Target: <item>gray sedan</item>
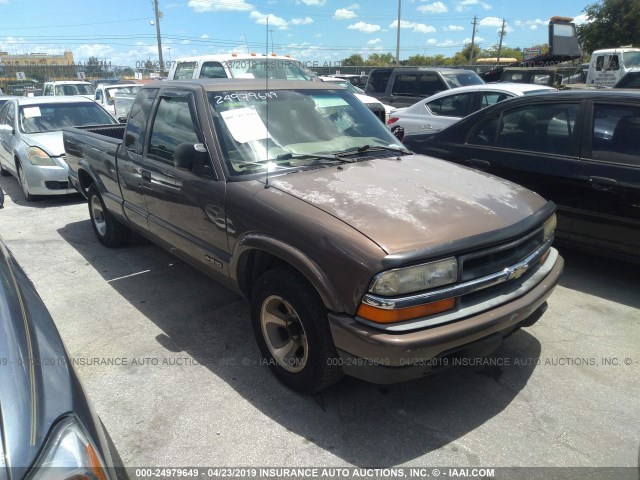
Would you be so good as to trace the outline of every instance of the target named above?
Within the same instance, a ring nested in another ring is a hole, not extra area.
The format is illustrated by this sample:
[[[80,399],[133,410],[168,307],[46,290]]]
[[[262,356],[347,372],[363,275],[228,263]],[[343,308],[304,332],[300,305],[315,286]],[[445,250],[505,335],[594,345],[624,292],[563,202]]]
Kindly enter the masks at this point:
[[[78,96],[71,97],[59,96],[57,97],[25,97],[13,98],[5,103],[0,110],[0,174],[4,176],[11,174],[18,178],[26,199],[31,202],[36,195],[55,195],[75,193],[75,189],[68,185],[68,167],[65,161],[62,134],[61,129],[67,126],[76,126],[117,124],[116,120],[94,101]]]
[[[30,281],[0,239],[0,354],[0,466],[0,479],[27,479],[31,480],[60,479],[81,479],[126,480],[127,476],[118,453],[109,436],[86,396],[52,319]]]

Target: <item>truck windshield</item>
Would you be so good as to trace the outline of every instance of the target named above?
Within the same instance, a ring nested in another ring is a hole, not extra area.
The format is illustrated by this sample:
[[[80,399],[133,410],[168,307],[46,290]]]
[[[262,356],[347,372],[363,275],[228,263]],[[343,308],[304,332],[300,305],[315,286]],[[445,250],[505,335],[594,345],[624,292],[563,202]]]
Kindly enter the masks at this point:
[[[19,111],[19,125],[22,132],[28,134],[47,132],[60,130],[65,127],[72,126],[101,125],[118,123],[106,111],[97,104],[93,102],[83,102],[81,103],[64,103],[38,104],[20,106]]]
[[[315,74],[309,70],[300,62],[292,59],[262,58],[249,58],[245,59],[235,59],[225,62],[231,72],[232,77],[237,78],[261,78],[292,80],[303,80],[307,81],[316,79]]]
[[[625,52],[622,54],[623,56],[624,65],[628,68],[635,67],[640,67],[640,51],[633,51],[631,52]]]
[[[230,175],[240,175],[259,172],[316,166],[323,161],[347,153],[352,160],[352,155],[367,154],[392,155],[395,150],[402,151],[404,147],[372,112],[350,93],[343,90],[288,90],[229,92],[211,92],[208,97],[217,131]]]

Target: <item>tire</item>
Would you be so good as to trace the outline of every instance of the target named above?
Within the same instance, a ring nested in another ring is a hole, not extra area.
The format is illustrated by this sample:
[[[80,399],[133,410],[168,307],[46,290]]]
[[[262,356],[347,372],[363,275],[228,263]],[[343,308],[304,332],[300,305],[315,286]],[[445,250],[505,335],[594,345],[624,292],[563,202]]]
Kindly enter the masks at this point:
[[[28,186],[24,172],[20,163],[16,160],[16,168],[17,172],[18,180],[23,192],[24,197],[27,202],[31,202],[36,200],[35,196],[30,194],[28,190]]]
[[[293,390],[304,393],[313,393],[318,392],[339,381],[343,375],[329,327],[326,310],[317,293],[302,275],[290,268],[278,267],[263,274],[256,283],[252,291],[251,300],[251,317],[255,337],[263,357],[276,377],[284,384]]]
[[[4,168],[0,161],[0,176],[1,176],[5,177],[10,175],[10,172]]]
[[[99,241],[105,246],[111,248],[115,248],[127,244],[131,237],[131,230],[126,226],[116,220],[110,212],[106,208],[97,188],[93,182],[88,189],[88,204],[89,212],[93,229]]]

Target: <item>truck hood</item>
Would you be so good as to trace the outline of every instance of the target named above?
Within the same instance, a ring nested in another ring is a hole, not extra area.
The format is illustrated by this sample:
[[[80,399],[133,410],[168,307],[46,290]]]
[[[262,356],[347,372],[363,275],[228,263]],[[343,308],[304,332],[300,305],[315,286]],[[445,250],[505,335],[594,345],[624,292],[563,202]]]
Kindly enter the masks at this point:
[[[341,169],[333,167],[296,173],[270,179],[271,186],[309,203],[353,227],[376,243],[389,255],[440,246],[454,241],[489,233],[515,224],[542,208],[547,202],[536,194],[511,182],[444,161],[420,155],[382,158],[343,165]]]
[[[65,154],[63,139],[62,131],[53,131],[51,132],[29,134],[23,134],[22,137],[23,141],[29,146],[33,146],[41,148],[51,157],[59,157]]]

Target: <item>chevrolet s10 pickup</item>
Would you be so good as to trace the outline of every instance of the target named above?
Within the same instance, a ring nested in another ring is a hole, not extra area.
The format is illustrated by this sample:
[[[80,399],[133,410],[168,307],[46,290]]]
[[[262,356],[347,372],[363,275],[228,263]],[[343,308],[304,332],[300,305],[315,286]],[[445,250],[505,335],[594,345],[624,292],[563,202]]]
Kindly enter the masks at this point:
[[[64,129],[64,142],[71,184],[87,198],[92,226],[99,241],[110,248],[125,245],[134,229],[250,300],[253,330],[262,355],[279,381],[300,392],[317,392],[337,382],[345,373],[375,383],[391,383],[427,376],[455,357],[481,357],[493,351],[506,336],[539,320],[563,268],[563,260],[554,248],[555,205],[523,187],[456,164],[410,153],[360,101],[340,86],[313,82],[228,79],[176,81],[148,85],[139,90],[126,124]]]

